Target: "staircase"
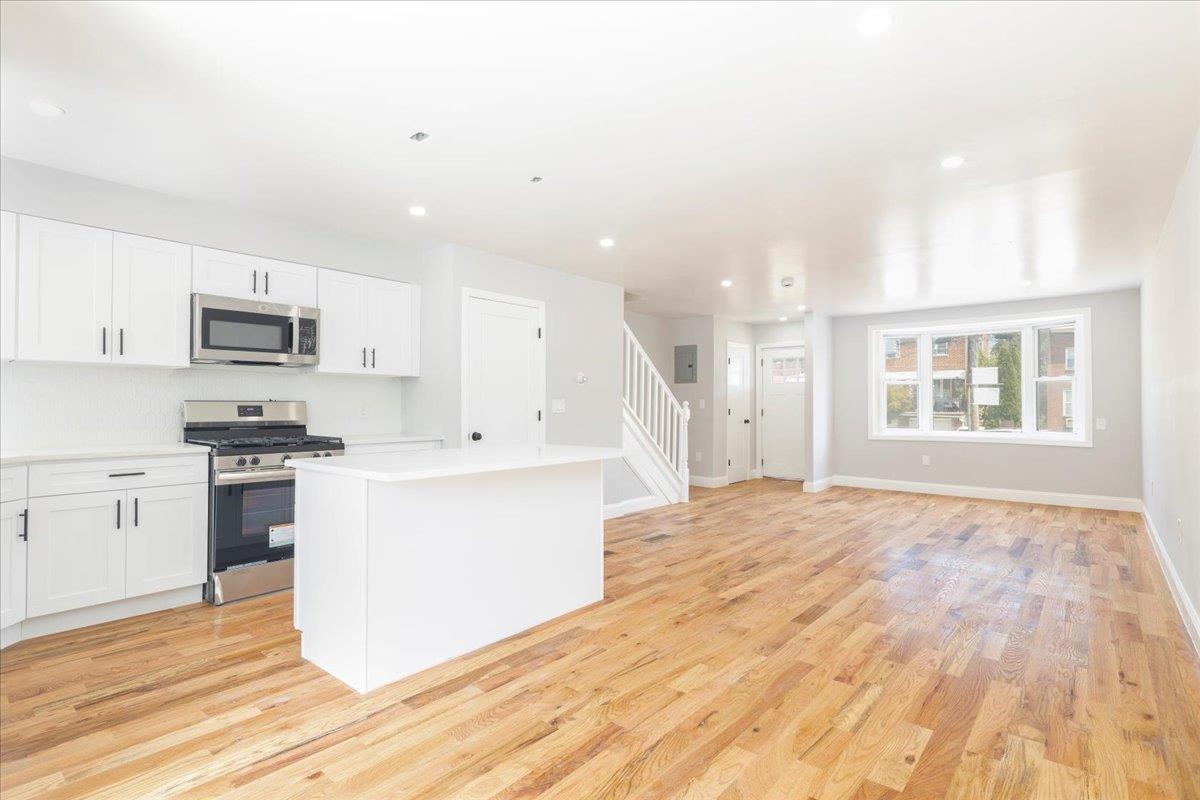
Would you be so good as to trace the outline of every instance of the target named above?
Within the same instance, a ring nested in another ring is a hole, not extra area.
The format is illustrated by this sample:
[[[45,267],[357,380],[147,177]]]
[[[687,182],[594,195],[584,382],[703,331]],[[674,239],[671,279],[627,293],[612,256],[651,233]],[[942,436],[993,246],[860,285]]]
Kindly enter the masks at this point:
[[[638,508],[688,501],[688,422],[690,415],[688,404],[677,401],[669,387],[627,324],[623,334],[622,392],[623,406],[623,445],[626,463],[651,494]]]

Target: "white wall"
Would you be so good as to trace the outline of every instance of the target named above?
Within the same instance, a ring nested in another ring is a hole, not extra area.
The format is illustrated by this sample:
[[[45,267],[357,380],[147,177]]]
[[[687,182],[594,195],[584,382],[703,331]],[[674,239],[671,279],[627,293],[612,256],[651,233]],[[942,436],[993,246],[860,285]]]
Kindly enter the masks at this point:
[[[672,327],[672,319],[653,315],[626,311],[624,315],[625,321],[649,356],[653,364],[667,382],[674,381],[674,341]]]
[[[836,318],[833,322],[833,470],[838,475],[985,487],[1135,498],[1141,494],[1141,431],[1139,377],[1139,292],[1131,290],[1014,302],[890,314]],[[990,317],[1033,312],[1047,312],[1085,307],[1091,309],[1093,365],[1092,388],[1093,416],[1107,419],[1107,430],[1093,432],[1093,448],[970,442],[911,442],[868,440],[867,329],[871,325]],[[920,465],[923,454],[931,455],[931,466]]]
[[[834,376],[833,326],[830,316],[808,312],[804,323],[806,380],[805,387],[805,479],[811,484],[817,484],[834,474],[833,459],[835,393],[838,389]]]
[[[328,375],[261,368],[204,367],[180,370],[12,362],[0,366],[0,445],[5,449],[70,446],[78,444],[149,443],[179,440],[182,427],[181,403],[186,399],[295,399],[308,401],[313,432],[330,435],[395,432],[401,427],[402,380]],[[5,158],[0,161],[0,208],[22,213],[319,266],[419,282],[428,249],[366,239],[228,207],[197,202]]]
[[[1147,511],[1194,608],[1200,608],[1200,135],[1197,135],[1152,263],[1145,276],[1141,293],[1142,359],[1142,411],[1143,497]]]

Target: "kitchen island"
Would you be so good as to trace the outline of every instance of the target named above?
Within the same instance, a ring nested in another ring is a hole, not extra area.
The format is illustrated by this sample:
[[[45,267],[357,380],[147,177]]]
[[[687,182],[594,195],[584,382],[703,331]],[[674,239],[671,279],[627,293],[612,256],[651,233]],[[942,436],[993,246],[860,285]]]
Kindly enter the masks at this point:
[[[602,460],[623,456],[619,448],[544,445],[420,451],[296,461],[295,560],[295,625],[301,632],[301,655],[359,692],[368,691],[603,599]]]

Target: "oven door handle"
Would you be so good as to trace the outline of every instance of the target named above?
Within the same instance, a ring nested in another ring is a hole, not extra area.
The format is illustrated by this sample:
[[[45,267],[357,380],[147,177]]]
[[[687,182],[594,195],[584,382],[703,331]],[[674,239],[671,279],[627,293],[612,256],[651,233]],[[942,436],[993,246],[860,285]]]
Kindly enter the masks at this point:
[[[287,480],[294,480],[295,469],[285,468],[251,471],[217,471],[214,475],[213,483],[218,486],[243,484]]]

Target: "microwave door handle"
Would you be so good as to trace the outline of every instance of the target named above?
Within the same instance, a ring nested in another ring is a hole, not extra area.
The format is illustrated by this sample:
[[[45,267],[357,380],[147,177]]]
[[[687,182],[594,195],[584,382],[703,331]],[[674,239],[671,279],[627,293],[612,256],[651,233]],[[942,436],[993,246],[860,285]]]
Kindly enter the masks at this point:
[[[298,311],[293,314],[290,324],[289,322],[291,336],[290,349],[291,354],[295,355],[299,355],[299,341],[300,315]]]

